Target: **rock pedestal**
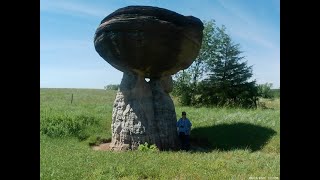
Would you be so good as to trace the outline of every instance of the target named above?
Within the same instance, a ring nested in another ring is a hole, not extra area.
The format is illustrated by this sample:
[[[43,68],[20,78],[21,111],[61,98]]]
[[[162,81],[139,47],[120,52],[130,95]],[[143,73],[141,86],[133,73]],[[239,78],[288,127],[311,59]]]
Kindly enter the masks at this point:
[[[176,114],[173,102],[168,94],[172,91],[173,86],[171,76],[180,70],[188,68],[197,56],[201,47],[203,24],[199,19],[192,16],[184,16],[166,9],[148,6],[129,6],[117,10],[103,19],[96,31],[94,39],[95,49],[101,57],[113,66],[124,73],[114,104],[112,118],[112,141],[110,147],[114,150],[120,150],[135,149],[146,141],[150,144],[156,144],[159,149],[173,149],[177,146],[176,118]],[[145,82],[145,78],[150,78],[149,82]]]
[[[116,150],[136,149],[142,143],[147,142],[150,144],[156,144],[161,149],[174,149],[177,139],[176,126],[175,128],[176,119],[176,115],[173,102],[167,92],[165,92],[160,79],[152,79],[148,82],[145,81],[145,78],[134,73],[130,72],[126,72],[123,76],[114,104],[112,116],[112,140],[110,148]]]

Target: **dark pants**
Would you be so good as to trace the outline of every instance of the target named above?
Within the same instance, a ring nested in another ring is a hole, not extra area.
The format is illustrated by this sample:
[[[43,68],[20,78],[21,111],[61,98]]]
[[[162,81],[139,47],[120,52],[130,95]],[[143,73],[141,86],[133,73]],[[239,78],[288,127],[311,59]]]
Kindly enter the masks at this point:
[[[179,135],[180,142],[181,144],[181,149],[183,150],[187,150],[187,152],[190,148],[189,135],[186,135],[182,132],[180,132]]]

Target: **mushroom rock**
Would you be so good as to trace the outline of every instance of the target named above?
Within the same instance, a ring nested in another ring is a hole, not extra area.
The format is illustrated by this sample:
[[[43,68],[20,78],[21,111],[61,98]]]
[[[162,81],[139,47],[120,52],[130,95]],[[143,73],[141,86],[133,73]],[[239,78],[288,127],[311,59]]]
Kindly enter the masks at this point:
[[[166,93],[168,93],[172,92],[173,88],[173,81],[171,75],[169,76],[165,76],[161,77],[160,82],[162,87]]]
[[[203,24],[199,19],[192,16],[185,16],[169,10],[161,8],[149,6],[129,6],[117,10],[103,19],[96,31],[94,38],[95,49],[101,57],[115,68],[123,72],[123,76],[114,104],[112,119],[112,136],[111,149],[117,150],[136,149],[138,145],[147,142],[150,144],[156,144],[159,149],[173,149],[177,146],[176,115],[174,105],[168,93],[172,91],[173,84],[171,76],[181,70],[189,67],[196,58],[199,52],[201,45],[203,33]],[[150,78],[150,82],[146,82],[145,78]]]

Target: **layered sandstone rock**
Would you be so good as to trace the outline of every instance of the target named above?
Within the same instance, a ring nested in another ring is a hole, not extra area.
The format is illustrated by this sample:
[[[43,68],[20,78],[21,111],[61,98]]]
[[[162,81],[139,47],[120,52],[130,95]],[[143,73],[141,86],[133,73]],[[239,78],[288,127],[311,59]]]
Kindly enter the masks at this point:
[[[160,8],[144,6],[130,6],[118,10],[103,19],[95,34],[94,41],[96,50],[99,54],[103,58],[114,67],[121,71],[134,71],[140,75],[148,78],[174,74],[180,70],[189,67],[197,56],[201,45],[203,25],[199,19],[191,16],[184,16],[168,10]]]
[[[172,91],[173,86],[171,76],[180,70],[188,68],[198,55],[201,46],[203,25],[199,19],[191,16],[184,16],[166,9],[148,6],[129,6],[116,11],[104,18],[96,31],[94,38],[94,42],[95,48],[101,57],[117,69],[124,72],[123,77],[114,104],[112,119],[112,136],[111,149],[117,150],[136,149],[139,145],[144,143],[155,144],[161,149],[174,149],[177,143],[176,122],[176,114],[174,105],[168,93]],[[149,82],[145,82],[145,78],[150,78]]]

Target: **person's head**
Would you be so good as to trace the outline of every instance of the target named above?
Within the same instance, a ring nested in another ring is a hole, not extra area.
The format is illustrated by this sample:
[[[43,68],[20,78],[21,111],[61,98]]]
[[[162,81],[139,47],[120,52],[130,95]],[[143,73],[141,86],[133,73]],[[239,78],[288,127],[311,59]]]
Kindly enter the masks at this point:
[[[185,119],[186,115],[186,112],[183,111],[182,113],[182,117],[184,117]]]

